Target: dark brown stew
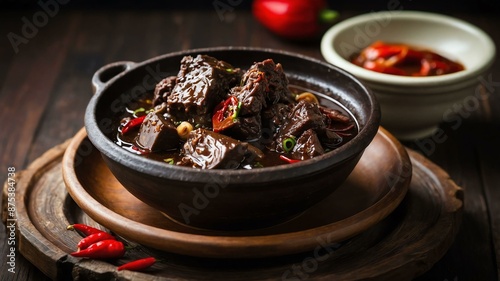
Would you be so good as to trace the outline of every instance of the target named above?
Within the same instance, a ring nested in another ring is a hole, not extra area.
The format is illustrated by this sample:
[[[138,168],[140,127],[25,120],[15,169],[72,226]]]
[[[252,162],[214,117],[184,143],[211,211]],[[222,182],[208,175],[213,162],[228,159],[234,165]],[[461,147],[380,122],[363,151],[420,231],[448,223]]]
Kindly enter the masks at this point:
[[[234,67],[228,63],[206,55],[199,55],[195,57],[187,56],[182,59],[178,75],[165,78],[157,84],[154,92],[134,104],[134,108],[128,108],[117,126],[116,143],[131,152],[153,159],[171,164],[206,169],[250,169],[298,162],[321,155],[337,148],[353,138],[358,132],[357,124],[349,113],[334,100],[329,97],[296,86],[290,85],[281,65],[270,59],[255,63],[246,71]]]

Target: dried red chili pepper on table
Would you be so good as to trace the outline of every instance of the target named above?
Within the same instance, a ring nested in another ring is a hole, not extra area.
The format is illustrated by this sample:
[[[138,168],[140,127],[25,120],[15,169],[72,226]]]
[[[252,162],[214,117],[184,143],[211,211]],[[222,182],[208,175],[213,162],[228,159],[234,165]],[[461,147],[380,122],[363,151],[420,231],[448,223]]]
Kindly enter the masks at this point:
[[[117,268],[118,271],[123,270],[139,271],[147,268],[153,265],[156,261],[157,260],[153,257],[149,257],[145,258],[132,261],[122,265]]]
[[[96,233],[105,232],[105,231],[83,224],[73,224],[67,226],[67,230],[77,230],[81,232],[86,236]]]
[[[118,258],[123,257],[126,251],[124,244],[122,242],[112,239],[108,239],[110,240],[105,240],[99,241],[91,245],[85,249],[71,253],[72,256],[77,257],[82,257],[98,259],[103,259]]]
[[[330,24],[334,22],[338,16],[337,12],[326,8],[328,3],[324,0],[254,0],[252,10],[254,17],[264,26],[274,33],[282,37],[290,39],[309,39],[319,35],[325,24]]]
[[[82,250],[87,248],[91,245],[97,242],[105,240],[115,240],[114,236],[106,232],[97,232],[99,233],[94,233],[80,240],[77,246],[79,250]]]

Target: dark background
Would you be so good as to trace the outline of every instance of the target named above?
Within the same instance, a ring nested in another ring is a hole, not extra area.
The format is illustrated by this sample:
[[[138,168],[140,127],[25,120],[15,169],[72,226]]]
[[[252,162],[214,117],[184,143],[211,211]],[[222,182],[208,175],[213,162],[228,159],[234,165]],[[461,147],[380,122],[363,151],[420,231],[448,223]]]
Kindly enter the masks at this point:
[[[238,9],[251,9],[251,0],[192,0],[174,1],[146,0],[142,1],[124,0],[70,0],[65,6],[73,8],[96,9],[165,9],[169,10],[180,9],[213,9],[215,4],[219,1],[222,3],[238,3]],[[423,10],[445,13],[460,11],[474,13],[498,13],[500,17],[500,0],[467,0],[445,1],[399,0],[402,6],[406,10]],[[363,11],[382,10],[387,9],[388,0],[359,0],[355,1],[343,0],[327,0],[331,8],[338,10],[354,10]],[[45,2],[57,0],[22,0],[18,1],[12,0],[0,0],[0,6],[4,9],[37,9],[39,1]]]

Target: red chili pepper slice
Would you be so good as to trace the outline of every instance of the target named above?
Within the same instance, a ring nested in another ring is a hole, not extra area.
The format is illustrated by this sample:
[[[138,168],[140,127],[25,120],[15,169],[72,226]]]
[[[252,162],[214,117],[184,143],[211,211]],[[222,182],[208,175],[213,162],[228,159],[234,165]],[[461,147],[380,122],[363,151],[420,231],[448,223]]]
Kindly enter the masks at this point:
[[[129,148],[132,150],[136,152],[137,154],[142,155],[149,154],[151,151],[144,149],[141,148],[137,146],[133,145]]]
[[[422,59],[421,64],[420,72],[412,74],[415,76],[428,76],[431,70],[431,67],[430,62],[426,59]]]
[[[122,265],[117,268],[118,271],[123,270],[139,271],[147,268],[153,265],[156,261],[157,260],[153,257],[149,257],[145,258],[132,261]]]
[[[366,69],[388,74],[410,76],[428,76],[441,75],[455,72],[465,69],[462,65],[433,52],[432,51],[415,49],[405,44],[387,44],[380,41],[377,41],[362,50],[360,54],[352,59],[351,62]],[[418,71],[409,70],[417,68]]]
[[[381,41],[377,41],[371,45],[364,50],[363,54],[367,60],[376,60],[380,58],[387,59],[391,58],[392,57],[397,56],[403,53],[406,55],[407,49],[407,47],[402,45],[387,45],[381,42]]]
[[[397,75],[406,75],[408,74],[404,71],[398,68],[390,66],[386,66],[382,64],[372,61],[366,61],[363,65],[364,68],[370,70],[382,73]]]
[[[430,62],[431,68],[435,75],[441,75],[449,72],[449,65],[442,61],[436,60],[434,60]]]
[[[280,155],[279,158],[284,161],[291,164],[296,163],[301,161],[302,160],[292,159],[287,157],[283,155]]]
[[[103,232],[107,233],[104,231],[99,229],[83,224],[73,224],[68,226],[67,225],[67,230],[75,230],[75,229],[81,232],[86,236],[97,233]]]
[[[221,132],[235,124],[241,107],[241,104],[236,97],[232,96],[218,104],[215,109],[212,118],[212,126],[214,132]]]
[[[106,232],[97,232],[99,233],[94,233],[80,240],[77,246],[79,250],[83,250],[87,248],[91,245],[97,242],[105,240],[115,240],[114,236]]]
[[[93,244],[86,248],[86,249],[71,253],[72,256],[77,257],[84,257],[98,259],[103,259],[118,258],[122,257],[125,253],[125,247],[123,243],[116,240],[109,239],[105,240],[99,241]]]
[[[123,127],[121,131],[122,134],[125,134],[132,129],[137,127],[141,125],[143,122],[146,116],[147,115],[142,115],[144,116],[137,117],[127,122]]]

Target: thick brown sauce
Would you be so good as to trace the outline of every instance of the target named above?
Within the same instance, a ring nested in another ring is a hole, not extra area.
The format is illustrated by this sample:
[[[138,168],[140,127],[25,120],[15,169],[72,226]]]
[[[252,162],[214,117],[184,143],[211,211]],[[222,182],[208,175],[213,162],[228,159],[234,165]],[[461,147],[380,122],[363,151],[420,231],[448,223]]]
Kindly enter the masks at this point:
[[[138,154],[147,158],[163,162],[170,162],[171,159],[175,163],[181,160],[180,149],[170,151],[149,153],[143,153],[136,147],[135,140],[139,129],[134,129],[123,136],[118,130],[115,135],[116,136],[115,143],[132,153]],[[244,169],[249,169],[288,164],[279,157],[281,153],[271,151],[266,148],[266,144],[272,141],[273,134],[265,128],[263,128],[262,136],[260,140],[256,142],[248,142],[264,152],[265,157],[257,162],[251,161],[254,164],[248,164],[242,167]],[[322,106],[337,110],[354,120],[355,127],[347,132],[352,135],[344,138],[339,146],[344,144],[354,137],[358,132],[358,125],[351,113],[332,98],[317,92],[297,86],[290,85],[289,87],[293,95],[299,94],[306,91],[313,93],[318,99]],[[152,92],[146,98],[134,103],[134,108],[127,108],[125,114],[118,118],[114,127],[120,129],[122,125],[120,123],[123,118],[134,117],[133,112],[143,107],[146,111],[152,107],[151,102]],[[140,111],[139,115],[145,113]],[[182,147],[182,142],[179,146]]]

